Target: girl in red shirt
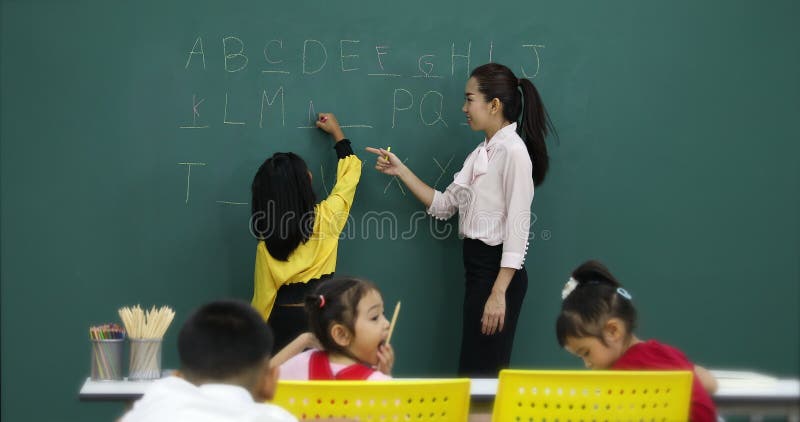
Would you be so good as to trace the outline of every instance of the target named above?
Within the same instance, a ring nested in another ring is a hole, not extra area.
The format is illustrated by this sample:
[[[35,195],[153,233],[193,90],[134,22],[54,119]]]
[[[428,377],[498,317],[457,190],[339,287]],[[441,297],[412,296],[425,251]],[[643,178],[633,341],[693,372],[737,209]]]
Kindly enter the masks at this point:
[[[603,264],[597,261],[587,261],[574,270],[562,293],[562,308],[556,324],[556,332],[560,346],[583,360],[587,369],[636,370],[694,370],[689,420],[693,422],[715,422],[717,418],[715,407],[710,395],[716,390],[716,379],[705,369],[692,363],[680,350],[654,340],[643,341],[634,335],[637,314],[630,295]]]

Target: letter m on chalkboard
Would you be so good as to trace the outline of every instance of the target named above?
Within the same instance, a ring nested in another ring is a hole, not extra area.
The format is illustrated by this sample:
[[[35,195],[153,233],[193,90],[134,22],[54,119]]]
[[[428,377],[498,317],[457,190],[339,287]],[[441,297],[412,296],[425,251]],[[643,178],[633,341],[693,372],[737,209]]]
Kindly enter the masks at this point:
[[[285,114],[284,97],[284,93],[283,86],[280,86],[273,96],[271,100],[269,99],[268,92],[266,89],[263,91],[262,98],[260,114],[259,127],[263,129],[264,113],[265,107],[272,107],[278,95],[280,95],[281,115],[281,126],[285,128]]]

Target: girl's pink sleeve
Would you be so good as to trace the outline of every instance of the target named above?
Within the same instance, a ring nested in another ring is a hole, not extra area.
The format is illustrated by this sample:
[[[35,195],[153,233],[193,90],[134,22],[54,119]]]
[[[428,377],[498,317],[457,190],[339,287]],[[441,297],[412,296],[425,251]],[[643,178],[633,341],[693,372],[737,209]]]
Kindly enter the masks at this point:
[[[315,350],[311,349],[303,352],[291,358],[281,365],[280,368],[279,379],[284,380],[308,380],[309,376],[308,372],[310,357]]]
[[[393,378],[389,375],[387,375],[377,370],[371,374],[367,379],[367,380],[374,381],[379,381],[390,380]]]

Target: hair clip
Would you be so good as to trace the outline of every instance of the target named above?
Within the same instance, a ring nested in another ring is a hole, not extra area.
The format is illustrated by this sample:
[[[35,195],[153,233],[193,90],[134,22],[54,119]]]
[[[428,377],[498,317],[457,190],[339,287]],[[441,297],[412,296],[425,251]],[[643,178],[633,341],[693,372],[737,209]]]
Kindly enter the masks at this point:
[[[619,295],[631,301],[632,297],[624,288],[620,287],[618,287],[616,291]]]
[[[566,283],[562,290],[561,297],[562,295],[562,301],[566,299],[578,285],[579,284],[577,280],[572,277],[570,277],[568,281]]]
[[[319,295],[320,302],[319,307],[319,308],[323,308],[325,305],[325,297],[323,295]]]

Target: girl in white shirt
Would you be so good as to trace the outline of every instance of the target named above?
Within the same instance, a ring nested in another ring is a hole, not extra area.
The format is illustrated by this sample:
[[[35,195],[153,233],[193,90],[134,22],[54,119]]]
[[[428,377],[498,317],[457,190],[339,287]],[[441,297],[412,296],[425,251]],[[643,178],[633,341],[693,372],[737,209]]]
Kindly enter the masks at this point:
[[[459,375],[495,377],[500,369],[508,367],[518,317],[527,287],[527,275],[523,264],[528,245],[531,206],[535,187],[543,181],[548,168],[548,158],[545,139],[552,125],[536,88],[530,80],[516,77],[508,67],[493,62],[474,69],[466,85],[463,111],[471,128],[485,133],[485,140],[467,157],[461,170],[444,192],[437,191],[423,182],[394,154],[383,149],[366,148],[378,156],[375,167],[380,172],[400,178],[426,207],[429,214],[443,220],[459,212],[459,235],[464,238],[463,255],[466,279]]]

